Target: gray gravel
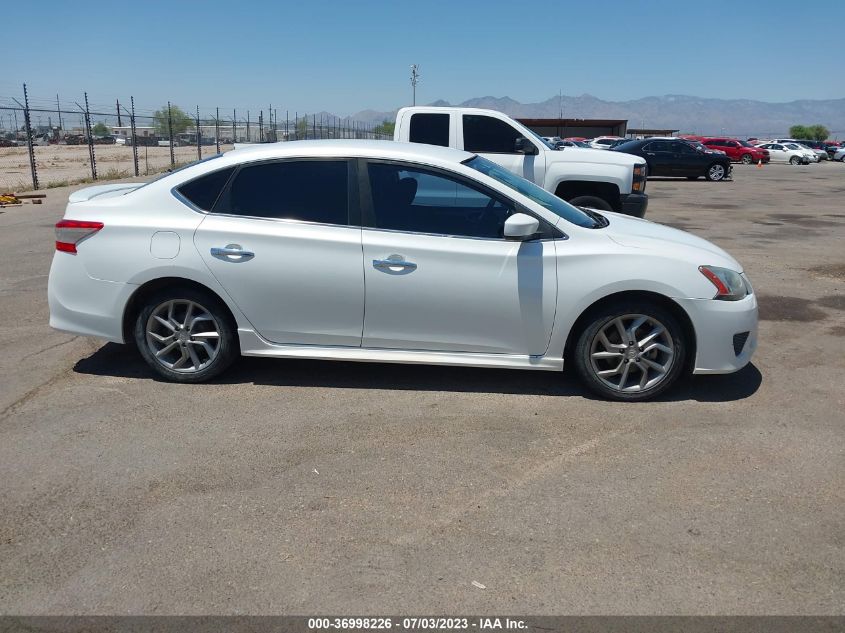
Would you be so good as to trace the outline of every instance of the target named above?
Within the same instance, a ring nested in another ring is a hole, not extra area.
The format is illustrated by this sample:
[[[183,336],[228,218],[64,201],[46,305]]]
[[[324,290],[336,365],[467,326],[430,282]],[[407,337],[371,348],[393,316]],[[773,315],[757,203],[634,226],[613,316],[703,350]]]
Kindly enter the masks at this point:
[[[841,614],[845,608],[845,461],[843,451],[845,396],[845,165],[736,167],[734,182],[651,180],[649,218],[695,232],[726,248],[745,265],[761,301],[760,348],[752,366],[733,376],[695,378],[660,402],[629,405],[593,400],[570,374],[258,359],[243,359],[216,384],[187,386],[158,383],[138,358],[121,347],[54,332],[47,327],[46,282],[53,246],[52,225],[62,214],[69,189],[50,189],[45,205],[5,209],[0,214],[0,345],[0,612],[35,614],[374,613]]]

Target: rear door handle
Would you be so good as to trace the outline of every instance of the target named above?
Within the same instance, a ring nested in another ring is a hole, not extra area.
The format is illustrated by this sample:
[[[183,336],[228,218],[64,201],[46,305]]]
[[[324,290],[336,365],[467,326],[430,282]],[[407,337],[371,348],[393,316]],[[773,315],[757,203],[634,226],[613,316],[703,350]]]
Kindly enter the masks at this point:
[[[378,269],[384,270],[399,269],[410,271],[414,270],[418,267],[415,263],[407,261],[400,255],[391,255],[384,259],[379,259],[373,260],[373,266]]]
[[[248,261],[255,257],[254,253],[249,251],[243,250],[241,246],[237,244],[229,244],[224,247],[213,247],[209,250],[212,256],[223,261],[233,262],[235,263]]]

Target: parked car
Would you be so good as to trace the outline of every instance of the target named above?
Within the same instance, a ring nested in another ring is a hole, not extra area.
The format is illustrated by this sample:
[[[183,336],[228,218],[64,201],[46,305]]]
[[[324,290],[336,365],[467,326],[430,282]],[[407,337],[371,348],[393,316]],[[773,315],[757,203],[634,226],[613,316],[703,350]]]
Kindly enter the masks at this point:
[[[834,152],[833,160],[840,161],[840,162],[845,161],[845,146],[841,146]]]
[[[768,163],[769,159],[768,151],[757,147],[746,141],[739,140],[721,137],[722,138],[706,138],[701,141],[702,144],[711,149],[717,149],[725,153],[733,162],[740,162],[744,164],[750,164],[759,162]]]
[[[689,233],[618,214],[581,210],[479,155],[449,148],[384,141],[305,141],[253,146],[200,161],[148,184],[126,183],[90,187],[71,194],[64,217],[56,226],[56,248],[48,282],[50,325],[60,330],[135,345],[150,368],[167,381],[198,383],[219,375],[240,355],[512,368],[560,371],[567,361],[591,390],[616,400],[644,400],[667,390],[683,373],[731,373],[747,365],[757,345],[757,301],[741,265],[721,248]]]
[[[825,142],[812,140],[798,139],[797,143],[811,150],[817,154],[819,158],[819,161],[830,160],[827,149],[827,145]]]
[[[802,141],[794,139],[774,139],[772,142],[788,145],[796,145],[803,151],[808,154],[811,162],[820,162],[821,158],[821,153],[808,146],[804,145]],[[824,152],[826,160],[826,152]]]
[[[731,161],[726,155],[707,153],[696,148],[686,141],[677,139],[641,139],[630,141],[613,148],[609,151],[628,153],[645,158],[648,164],[648,175],[653,176],[684,177],[694,179],[703,176],[708,180],[719,181],[727,179],[731,173]]]
[[[810,153],[806,150],[801,149],[793,143],[786,144],[780,143],[771,142],[765,143],[758,146],[762,149],[768,150],[771,162],[780,163],[789,163],[794,165],[805,164],[809,164],[812,160]]]
[[[0,138],[0,147],[18,147],[19,143],[18,141],[10,139],[2,138]]]
[[[537,184],[550,192],[575,205],[620,212],[641,217],[645,214],[649,197],[645,194],[646,176],[645,161],[640,158],[616,155],[602,151],[572,147],[557,151],[550,147],[530,129],[500,112],[476,108],[419,106],[399,109],[396,117],[394,140],[448,146],[476,153]]]
[[[592,148],[597,149],[608,149],[617,141],[622,141],[627,140],[621,137],[615,136],[600,136],[586,141]]]

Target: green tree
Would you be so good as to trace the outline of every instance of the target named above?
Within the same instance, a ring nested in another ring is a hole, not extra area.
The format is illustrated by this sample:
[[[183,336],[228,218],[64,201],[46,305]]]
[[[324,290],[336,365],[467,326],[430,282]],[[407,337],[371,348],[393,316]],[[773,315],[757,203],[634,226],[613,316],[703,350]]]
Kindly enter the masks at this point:
[[[172,132],[174,137],[178,134],[184,132],[190,127],[194,127],[195,123],[194,119],[177,106],[171,104],[170,111],[170,117],[172,124]],[[169,134],[168,119],[168,108],[165,106],[160,109],[155,111],[153,115],[154,128],[158,136],[167,138]]]
[[[394,133],[395,127],[395,122],[386,120],[374,127],[375,134],[383,135],[392,137]]]
[[[794,125],[789,128],[789,134],[791,138],[798,139],[806,139],[810,138],[810,133],[807,127],[803,125]]]
[[[106,136],[112,134],[108,126],[102,122],[98,122],[93,126],[92,131],[93,135],[98,136]]]
[[[829,130],[824,126],[820,124],[816,124],[808,127],[807,130],[809,136],[805,138],[818,141],[823,141],[828,139],[830,134]]]

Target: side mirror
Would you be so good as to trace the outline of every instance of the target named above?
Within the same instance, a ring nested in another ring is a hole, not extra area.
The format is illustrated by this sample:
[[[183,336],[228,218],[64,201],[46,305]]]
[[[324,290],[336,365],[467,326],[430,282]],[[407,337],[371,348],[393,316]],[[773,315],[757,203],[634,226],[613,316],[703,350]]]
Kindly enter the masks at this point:
[[[523,137],[517,137],[514,142],[514,148],[515,152],[530,155],[536,154],[537,150],[534,144],[527,139]]]
[[[514,240],[527,240],[534,236],[539,230],[539,220],[533,217],[523,213],[516,213],[507,218],[504,225],[504,238]]]

